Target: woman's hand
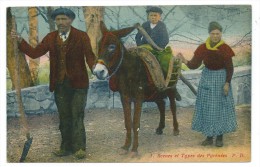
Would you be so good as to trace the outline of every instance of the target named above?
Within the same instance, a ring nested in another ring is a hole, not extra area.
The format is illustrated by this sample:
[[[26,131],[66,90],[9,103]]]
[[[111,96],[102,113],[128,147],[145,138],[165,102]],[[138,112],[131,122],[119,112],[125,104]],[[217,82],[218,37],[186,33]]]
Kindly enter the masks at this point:
[[[223,89],[224,91],[224,95],[227,96],[229,91],[229,86],[231,85],[227,82],[226,82]]]
[[[178,58],[186,65],[188,62],[184,57],[182,53],[179,53],[175,56]]]

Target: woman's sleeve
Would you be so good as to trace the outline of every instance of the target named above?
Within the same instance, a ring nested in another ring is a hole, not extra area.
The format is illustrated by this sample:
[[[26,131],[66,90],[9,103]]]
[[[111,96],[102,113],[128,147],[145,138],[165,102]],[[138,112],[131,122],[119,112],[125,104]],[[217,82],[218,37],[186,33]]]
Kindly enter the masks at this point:
[[[190,61],[188,61],[187,66],[191,69],[196,69],[201,66],[203,59],[203,49],[202,45],[198,47],[194,53],[194,55]]]
[[[235,56],[235,55],[232,49],[227,45],[226,46],[224,49],[224,62],[227,74],[226,75],[226,82],[230,83],[233,75],[234,69],[233,64],[232,57]]]

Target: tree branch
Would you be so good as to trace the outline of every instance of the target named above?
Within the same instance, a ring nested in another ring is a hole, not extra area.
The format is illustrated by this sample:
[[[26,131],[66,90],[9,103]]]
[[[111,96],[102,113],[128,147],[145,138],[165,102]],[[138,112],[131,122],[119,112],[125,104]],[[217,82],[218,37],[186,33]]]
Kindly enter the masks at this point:
[[[48,23],[48,19],[45,14],[41,11],[39,7],[37,7],[37,11],[38,10],[40,15],[42,16],[46,23]]]
[[[134,7],[130,7],[129,5],[129,9],[139,18],[144,22],[147,20],[145,19],[134,10]]]
[[[177,6],[175,6],[169,10],[165,15],[164,19],[163,20],[164,23],[165,21],[168,17],[171,12],[172,14],[172,10],[173,12]]]
[[[234,44],[230,46],[234,48],[240,46],[244,43],[249,42],[246,44],[251,46],[251,39],[244,39],[249,36],[247,35],[251,35],[251,31],[250,31],[244,35],[241,39]]]
[[[189,44],[196,45],[202,44],[200,43],[191,42],[180,40],[169,40],[172,42],[176,41],[177,42]]]
[[[180,28],[189,21],[187,20],[188,21],[184,21],[184,17],[185,18],[184,16],[179,23],[171,30],[169,31],[169,35],[170,35],[174,32],[178,30]]]
[[[183,37],[189,40],[194,41],[200,43],[204,42],[202,41],[204,40],[198,40],[188,37],[184,35],[178,34],[174,34],[170,37],[177,36]]]

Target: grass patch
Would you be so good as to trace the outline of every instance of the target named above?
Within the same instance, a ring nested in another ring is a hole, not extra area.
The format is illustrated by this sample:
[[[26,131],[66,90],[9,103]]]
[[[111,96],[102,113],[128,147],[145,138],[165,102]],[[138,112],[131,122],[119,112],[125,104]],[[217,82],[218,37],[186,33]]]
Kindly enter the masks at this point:
[[[49,61],[45,62],[44,64],[40,64],[38,75],[39,85],[46,84],[50,83],[49,82],[50,66]]]

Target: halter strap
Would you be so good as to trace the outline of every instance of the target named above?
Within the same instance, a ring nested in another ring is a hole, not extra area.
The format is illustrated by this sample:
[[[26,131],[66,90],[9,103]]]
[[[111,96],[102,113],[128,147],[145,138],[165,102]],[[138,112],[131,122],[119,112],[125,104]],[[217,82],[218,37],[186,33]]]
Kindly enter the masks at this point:
[[[100,64],[105,65],[105,62],[103,60],[99,59],[97,60],[97,64]]]
[[[111,75],[110,75],[106,78],[107,80],[111,78],[112,76],[116,74],[116,73],[119,69],[122,63],[124,56],[124,47],[123,49],[122,44],[120,44],[121,51],[121,55],[120,60],[117,66],[114,71],[113,71]]]

